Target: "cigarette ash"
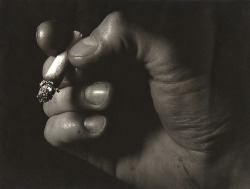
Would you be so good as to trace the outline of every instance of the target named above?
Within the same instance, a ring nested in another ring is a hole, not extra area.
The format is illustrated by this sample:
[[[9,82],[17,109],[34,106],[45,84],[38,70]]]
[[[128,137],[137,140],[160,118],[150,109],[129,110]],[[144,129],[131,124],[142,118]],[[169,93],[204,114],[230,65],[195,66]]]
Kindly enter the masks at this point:
[[[48,81],[44,80],[40,83],[40,87],[37,97],[40,103],[43,103],[47,102],[52,99],[52,98],[55,93],[55,92],[59,92],[59,90],[53,86],[53,82],[52,81]]]

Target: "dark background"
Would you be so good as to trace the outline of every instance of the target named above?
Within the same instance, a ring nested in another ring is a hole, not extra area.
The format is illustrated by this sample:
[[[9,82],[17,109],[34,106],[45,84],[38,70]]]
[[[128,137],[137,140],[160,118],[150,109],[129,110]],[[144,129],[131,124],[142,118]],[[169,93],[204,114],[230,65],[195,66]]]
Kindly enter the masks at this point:
[[[130,186],[120,182],[96,169],[79,159],[57,149],[49,145],[44,138],[43,133],[47,118],[42,110],[42,105],[38,103],[36,97],[38,90],[38,85],[42,78],[41,74],[42,66],[47,56],[40,50],[36,43],[36,27],[42,22],[49,19],[58,19],[69,24],[86,36],[102,21],[105,16],[114,11],[118,10],[129,9],[126,1],[122,0],[58,0],[0,0],[0,188],[6,189],[19,188],[85,188],[130,188]],[[220,16],[229,28],[233,28],[238,23],[237,14],[232,7],[240,7],[249,6],[249,0],[242,3],[230,3],[229,8],[225,5],[224,1],[218,1],[216,6],[218,6],[218,14],[227,15],[226,17]],[[143,3],[137,3],[132,6],[140,7],[141,12],[133,12],[139,14],[148,14]],[[161,0],[154,4],[154,6],[148,5],[157,12],[157,8],[161,8]],[[154,23],[155,17],[151,17],[150,23]],[[157,24],[150,29],[157,29]],[[250,14],[245,12],[246,16]]]

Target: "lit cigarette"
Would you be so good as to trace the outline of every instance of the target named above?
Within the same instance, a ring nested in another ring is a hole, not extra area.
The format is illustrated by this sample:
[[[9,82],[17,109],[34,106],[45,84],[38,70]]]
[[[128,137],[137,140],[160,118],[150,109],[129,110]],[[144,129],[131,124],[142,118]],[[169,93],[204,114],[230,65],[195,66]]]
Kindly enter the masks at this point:
[[[40,84],[40,88],[37,97],[39,101],[39,102],[43,103],[48,101],[51,100],[55,92],[59,92],[58,88],[63,78],[64,78],[65,72],[69,64],[68,55],[68,50],[78,41],[82,38],[82,36],[79,31],[74,31],[73,34],[73,39],[67,50],[57,56],[56,57],[48,70],[44,77],[44,79]]]

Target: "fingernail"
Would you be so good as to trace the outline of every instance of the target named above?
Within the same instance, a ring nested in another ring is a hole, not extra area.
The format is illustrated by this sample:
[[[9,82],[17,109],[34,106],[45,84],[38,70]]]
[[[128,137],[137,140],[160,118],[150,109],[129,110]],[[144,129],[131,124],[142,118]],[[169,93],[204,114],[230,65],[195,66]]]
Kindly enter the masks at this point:
[[[83,39],[77,43],[71,48],[70,53],[69,51],[70,56],[75,57],[81,57],[88,56],[94,53],[97,49],[97,42],[93,36],[89,36],[89,37]]]
[[[89,86],[85,89],[85,97],[87,101],[91,104],[96,105],[103,105],[106,101],[108,99],[108,95],[110,87],[111,86],[107,83],[103,82],[100,82],[93,84]]]
[[[95,135],[100,133],[105,129],[106,125],[106,118],[104,116],[96,115],[95,116],[87,117],[84,122],[84,125],[87,130],[90,134]]]

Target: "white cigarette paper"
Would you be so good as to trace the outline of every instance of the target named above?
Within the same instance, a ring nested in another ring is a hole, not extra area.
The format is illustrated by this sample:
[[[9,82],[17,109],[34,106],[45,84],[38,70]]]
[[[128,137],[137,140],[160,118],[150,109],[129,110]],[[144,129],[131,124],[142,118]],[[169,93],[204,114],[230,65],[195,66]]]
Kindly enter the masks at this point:
[[[39,102],[43,102],[43,103],[48,101],[51,100],[55,92],[59,92],[58,87],[60,86],[56,86],[54,85],[59,85],[61,81],[59,80],[63,79],[63,75],[66,68],[69,63],[68,58],[68,52],[71,47],[78,41],[82,38],[82,36],[79,31],[74,31],[73,34],[73,39],[67,50],[60,54],[55,58],[47,72],[44,77],[44,79],[40,84],[40,88],[37,97],[39,101]]]
[[[67,50],[57,56],[51,65],[46,74],[44,78],[47,80],[55,80],[59,78],[61,78],[60,77],[68,63],[68,52],[71,47],[78,41],[82,38],[82,36],[79,31],[74,31],[73,34],[73,39]]]

